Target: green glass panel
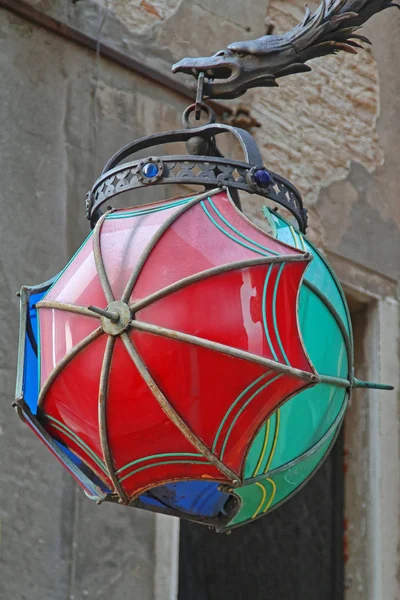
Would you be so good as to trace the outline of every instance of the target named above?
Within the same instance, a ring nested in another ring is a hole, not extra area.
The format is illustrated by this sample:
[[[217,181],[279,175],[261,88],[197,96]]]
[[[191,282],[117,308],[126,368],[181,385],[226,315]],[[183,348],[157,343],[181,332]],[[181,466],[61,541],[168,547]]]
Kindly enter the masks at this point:
[[[346,389],[326,384],[319,384],[298,394],[281,407],[277,414],[272,417],[273,421],[264,425],[251,447],[245,463],[244,478],[249,479],[269,470],[279,468],[315,446],[327,432],[341,410],[346,394]],[[299,324],[305,346],[312,362],[318,373],[345,378],[348,377],[349,370],[346,347],[341,329],[331,312],[320,297],[303,284],[299,299]]]
[[[342,320],[347,331],[351,336],[351,325],[343,293],[339,283],[332,273],[325,260],[317,249],[299,232],[284,219],[280,216],[273,212],[269,211],[274,224],[276,228],[276,235],[277,239],[293,247],[310,252],[314,257],[307,269],[305,279],[311,283],[321,291],[334,307]]]
[[[271,475],[255,483],[237,489],[235,492],[240,499],[241,505],[235,516],[228,525],[229,528],[242,524],[247,521],[250,522],[256,518],[266,513],[295,492],[312,474],[321,462],[328,451],[337,432],[337,428],[313,454],[294,466]]]
[[[311,283],[321,291],[329,300],[336,310],[350,336],[351,333],[351,328],[348,317],[346,305],[338,288],[338,286],[317,250],[308,242],[306,242],[306,248],[313,254],[314,258],[308,267],[305,279]]]
[[[343,406],[346,394],[346,389],[326,384],[320,384],[297,394],[281,407],[261,429],[250,449],[245,466],[244,476],[245,480],[249,479],[278,468],[292,461],[298,456],[312,449],[330,429]]]
[[[329,384],[319,384],[296,395],[281,407],[261,429],[250,449],[246,462],[244,474],[246,480],[265,473],[265,478],[236,490],[237,495],[241,498],[242,505],[238,513],[229,525],[231,527],[252,519],[266,512],[295,492],[313,472],[324,457],[336,433],[337,428],[331,432],[331,427],[340,415],[346,401],[346,389]],[[311,361],[319,374],[347,379],[352,368],[350,364],[352,349],[347,348],[342,329],[347,332],[352,345],[351,324],[345,299],[339,283],[321,254],[288,222],[275,213],[270,211],[266,214],[276,232],[277,239],[301,250],[310,252],[314,257],[307,270],[299,296],[299,324],[304,344]],[[314,448],[314,452],[295,466],[285,469],[285,465]],[[317,290],[307,286],[307,282]]]
[[[274,452],[274,446],[276,449],[276,443],[279,426],[277,429],[277,424],[279,424],[279,415],[277,419],[277,414],[274,414],[263,426],[254,441],[250,449],[245,465],[244,478],[249,479],[261,475],[269,468],[273,458]]]
[[[279,429],[275,451],[269,466],[269,470],[273,470],[282,466],[293,460],[300,455],[312,449],[330,429],[342,408],[346,395],[346,389],[324,384],[321,384],[302,392],[287,402],[280,410]]]
[[[349,369],[346,346],[342,332],[335,318],[321,299],[310,289],[303,285],[300,292],[299,301],[299,320],[301,333],[305,347],[312,363],[319,374],[347,378],[349,373]]]

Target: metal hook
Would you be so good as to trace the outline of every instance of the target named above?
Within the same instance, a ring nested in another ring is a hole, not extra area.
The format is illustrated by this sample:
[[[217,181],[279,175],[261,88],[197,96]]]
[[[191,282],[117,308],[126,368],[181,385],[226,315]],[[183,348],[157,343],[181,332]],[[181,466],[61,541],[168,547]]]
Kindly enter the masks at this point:
[[[197,90],[195,106],[195,117],[196,121],[200,120],[201,113],[203,104],[204,82],[205,76],[204,72],[200,72],[198,77],[197,86]]]
[[[190,129],[196,127],[195,125],[190,123],[190,115],[197,110],[196,104],[191,104],[193,105],[188,106],[183,113],[182,118],[182,122],[185,128],[186,129]],[[207,124],[211,124],[216,122],[216,116],[214,112],[211,107],[206,104],[202,103],[200,105],[200,116],[203,111],[208,118]]]

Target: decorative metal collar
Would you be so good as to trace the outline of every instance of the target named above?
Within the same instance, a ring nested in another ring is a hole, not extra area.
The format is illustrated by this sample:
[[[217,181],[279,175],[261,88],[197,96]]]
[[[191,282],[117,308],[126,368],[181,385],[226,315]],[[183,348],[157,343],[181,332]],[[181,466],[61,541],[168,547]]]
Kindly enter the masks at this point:
[[[282,206],[294,215],[302,232],[307,230],[307,212],[304,208],[300,193],[291,183],[279,175],[264,167],[261,155],[251,135],[244,130],[221,124],[212,123],[201,127],[158,134],[140,139],[128,145],[111,158],[86,198],[86,215],[93,227],[99,217],[101,206],[115,196],[129,190],[152,185],[167,184],[187,184],[202,185],[206,189],[218,187],[226,187],[232,190],[241,190],[267,198]],[[190,155],[172,155],[154,156],[123,162],[128,158],[140,151],[172,142],[186,142],[191,151]],[[244,162],[221,156],[215,144],[215,137],[226,132],[232,133],[240,142],[244,155]],[[199,155],[195,152],[201,150],[204,154]],[[239,198],[235,201],[239,206]]]

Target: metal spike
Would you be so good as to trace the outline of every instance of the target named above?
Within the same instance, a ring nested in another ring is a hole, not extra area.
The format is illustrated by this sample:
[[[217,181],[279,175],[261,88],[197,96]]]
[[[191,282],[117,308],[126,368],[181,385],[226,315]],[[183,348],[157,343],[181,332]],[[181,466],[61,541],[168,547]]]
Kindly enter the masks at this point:
[[[308,23],[311,16],[311,11],[306,3],[305,8],[305,14],[302,21],[299,23],[299,27],[303,27]]]
[[[326,0],[322,0],[322,1],[317,17],[315,25],[315,27],[318,27],[322,22],[325,17],[326,11]]]
[[[354,378],[353,383],[353,388],[356,389],[372,389],[390,391],[394,390],[394,387],[390,385],[371,382],[360,380],[356,378]]]
[[[352,40],[347,40],[346,43],[346,45],[356,48],[364,49],[363,48],[363,46],[356,42]]]
[[[357,54],[357,52],[353,47],[348,45],[347,43],[335,42],[334,41],[334,45],[335,49],[340,50],[342,50],[349,53],[356,54]]]
[[[351,38],[357,39],[361,41],[370,45],[372,45],[372,42],[366,37],[362,35],[357,34],[353,34],[352,33]]]
[[[89,310],[97,314],[106,318],[115,323],[116,323],[120,320],[120,316],[117,312],[109,311],[93,306],[88,306],[88,310]]]

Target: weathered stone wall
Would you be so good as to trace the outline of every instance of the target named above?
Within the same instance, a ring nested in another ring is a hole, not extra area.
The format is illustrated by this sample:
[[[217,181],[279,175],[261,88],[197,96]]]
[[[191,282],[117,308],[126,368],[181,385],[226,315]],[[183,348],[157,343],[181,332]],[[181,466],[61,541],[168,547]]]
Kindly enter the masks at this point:
[[[0,600],[82,600],[88,598],[121,600],[132,597],[148,600],[153,598],[154,552],[154,519],[151,514],[109,505],[97,506],[88,500],[45,448],[17,418],[11,405],[14,396],[19,312],[17,293],[22,284],[35,285],[56,274],[88,233],[88,224],[84,218],[84,196],[109,156],[123,144],[156,128],[177,127],[183,106],[179,98],[107,61],[96,64],[96,56],[3,10],[0,14],[0,110],[2,125],[0,133],[0,168],[2,173],[0,231],[2,291],[0,302],[0,524]]]
[[[361,51],[357,56],[343,52],[336,56],[324,57],[312,62],[312,74],[301,74],[281,79],[279,88],[270,90],[259,89],[252,94],[251,105],[254,116],[264,125],[256,136],[273,170],[284,173],[287,178],[296,182],[309,204],[314,204],[318,199],[321,188],[347,177],[351,161],[359,163],[371,174],[383,161],[383,152],[379,144],[376,125],[379,109],[379,89],[377,65],[370,51]],[[303,3],[286,0],[274,0],[269,6],[268,21],[274,25],[276,34],[283,33],[298,23],[303,15]]]

